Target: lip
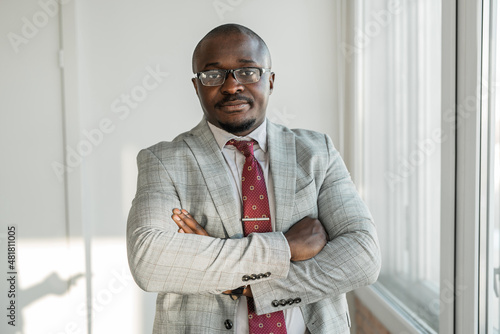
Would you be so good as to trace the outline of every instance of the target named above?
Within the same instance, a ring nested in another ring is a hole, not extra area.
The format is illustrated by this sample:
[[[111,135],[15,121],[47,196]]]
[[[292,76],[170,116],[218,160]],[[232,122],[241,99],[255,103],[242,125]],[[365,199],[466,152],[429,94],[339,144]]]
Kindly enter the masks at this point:
[[[232,101],[221,104],[219,107],[222,111],[229,112],[237,112],[245,110],[249,105],[250,104],[246,101],[242,100],[235,100],[237,101]]]

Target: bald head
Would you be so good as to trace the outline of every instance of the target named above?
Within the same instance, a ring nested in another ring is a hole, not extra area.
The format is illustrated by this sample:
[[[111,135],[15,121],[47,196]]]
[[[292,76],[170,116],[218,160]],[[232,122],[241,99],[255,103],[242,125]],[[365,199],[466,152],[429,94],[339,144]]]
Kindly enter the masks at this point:
[[[245,36],[252,40],[257,46],[259,50],[262,55],[265,62],[265,67],[271,68],[271,58],[269,50],[266,44],[259,35],[250,29],[244,26],[236,24],[224,24],[213,29],[204,36],[199,42],[195,48],[192,59],[192,66],[193,74],[201,70],[197,68],[197,61],[200,53],[204,52],[204,47],[209,41],[223,37],[229,39],[229,37],[240,36]]]

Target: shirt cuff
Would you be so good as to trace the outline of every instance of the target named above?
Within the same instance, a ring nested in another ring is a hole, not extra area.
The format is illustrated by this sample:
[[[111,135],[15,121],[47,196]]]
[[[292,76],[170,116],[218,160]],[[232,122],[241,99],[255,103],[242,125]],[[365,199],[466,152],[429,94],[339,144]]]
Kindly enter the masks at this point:
[[[281,234],[286,242],[288,254],[289,256],[290,261],[291,259],[291,251],[287,240],[283,233],[281,233]]]

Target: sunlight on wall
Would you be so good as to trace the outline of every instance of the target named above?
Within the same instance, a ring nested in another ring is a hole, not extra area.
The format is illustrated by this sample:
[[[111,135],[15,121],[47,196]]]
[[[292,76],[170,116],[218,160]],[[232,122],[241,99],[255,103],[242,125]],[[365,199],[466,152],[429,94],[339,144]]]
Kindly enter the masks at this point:
[[[17,293],[19,308],[19,316],[14,333],[48,333],[52,334],[67,333],[86,333],[86,312],[85,308],[86,296],[83,240],[75,239],[68,243],[65,239],[21,239],[17,244],[17,250],[18,266],[17,270],[19,279],[17,287]]]
[[[121,166],[122,170],[122,205],[124,217],[128,217],[128,213],[130,209],[132,200],[135,196],[138,170],[137,171],[136,157],[140,150],[140,148],[135,146],[126,146],[122,148],[121,160],[122,160]]]
[[[146,294],[137,287],[130,273],[127,262],[125,238],[97,238],[92,241],[91,247],[92,267],[90,300],[87,295],[83,241],[74,239],[69,242],[62,239],[37,240],[33,239],[19,241],[17,245],[18,271],[18,280],[16,288],[16,318],[15,327],[7,325],[6,321],[1,321],[0,333],[45,334],[87,334],[87,306],[92,310],[92,333],[151,333],[154,314],[154,302],[155,294]],[[2,296],[2,306],[8,303],[6,296]],[[8,291],[6,283],[2,282],[2,291]]]
[[[128,267],[126,252],[126,244],[124,238],[95,238],[92,243],[92,295],[91,299],[93,324],[93,333],[143,333],[152,332],[152,327],[148,330],[143,328],[143,323],[152,325],[152,319],[143,319],[144,310],[149,308],[144,306],[144,303],[142,299],[143,293],[134,282]],[[154,304],[148,309],[152,308],[151,317],[154,316]]]

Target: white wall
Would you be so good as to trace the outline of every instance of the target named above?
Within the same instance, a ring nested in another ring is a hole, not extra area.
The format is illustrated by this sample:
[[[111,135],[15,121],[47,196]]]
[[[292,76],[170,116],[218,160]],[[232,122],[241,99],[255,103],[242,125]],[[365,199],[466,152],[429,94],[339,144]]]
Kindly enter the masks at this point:
[[[75,249],[68,242],[69,231],[66,218],[65,183],[57,178],[52,168],[52,163],[63,159],[63,134],[62,85],[58,57],[60,31],[57,13],[50,15],[42,9],[37,0],[1,0],[0,5],[0,170],[0,304],[2,309],[0,325],[0,333],[56,333],[63,328],[85,328],[86,316],[77,314],[78,306],[86,301],[83,248]],[[10,264],[8,256],[13,260]]]
[[[64,70],[76,70],[77,98],[70,98],[68,105],[74,105],[65,112],[74,121],[65,128],[72,136],[79,135],[78,141],[70,141],[66,154],[74,159],[70,175],[80,175],[81,202],[73,201],[69,205],[80,206],[86,249],[80,252],[86,253],[88,298],[93,312],[91,327],[93,333],[150,333],[154,314],[154,295],[142,292],[131,279],[126,260],[125,236],[126,218],[134,195],[137,174],[135,158],[139,150],[163,140],[170,140],[179,133],[189,130],[199,122],[202,112],[191,82],[191,54],[197,42],[210,30],[220,24],[231,22],[243,24],[257,32],[268,43],[273,59],[273,70],[276,74],[275,88],[268,109],[268,116],[271,120],[293,127],[307,128],[327,133],[338,143],[337,72],[337,1],[323,0],[314,2],[300,1],[227,0],[153,1],[110,0],[106,1],[87,0],[74,3],[76,19],[63,26],[74,25],[77,60],[76,67]],[[157,87],[140,96],[144,77],[154,70],[169,73],[159,79]],[[37,141],[36,131],[27,131],[19,142],[10,142],[13,148],[23,150],[26,139]],[[136,95],[134,108],[127,108],[122,95]],[[41,196],[49,185],[34,188],[29,184],[24,184],[27,189]],[[43,73],[43,63],[33,65],[31,76],[37,77]],[[63,334],[66,321],[50,317],[59,327],[58,331]],[[56,179],[55,173],[43,161],[46,177]],[[23,224],[28,227],[46,223],[27,219]],[[14,209],[23,209],[22,199],[14,199]],[[81,162],[73,155],[80,149],[85,153]],[[28,97],[36,88],[20,87]],[[22,10],[14,16],[19,21],[23,14]],[[39,148],[41,156],[49,151],[44,148]],[[70,312],[74,316],[78,312],[72,305]],[[57,145],[63,146],[60,139]]]

